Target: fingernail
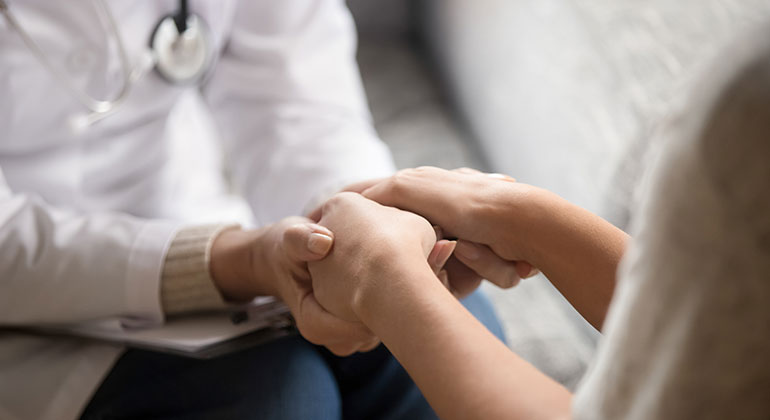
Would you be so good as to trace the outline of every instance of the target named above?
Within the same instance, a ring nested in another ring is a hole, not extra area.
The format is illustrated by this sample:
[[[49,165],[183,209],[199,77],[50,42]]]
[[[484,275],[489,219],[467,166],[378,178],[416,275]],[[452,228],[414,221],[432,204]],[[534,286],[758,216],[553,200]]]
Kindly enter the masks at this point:
[[[477,246],[473,244],[466,241],[458,241],[455,248],[454,252],[465,258],[469,260],[476,260],[480,258],[480,252],[477,247]]]
[[[322,234],[327,236],[332,237],[332,233],[329,229],[324,226],[314,223],[313,223],[308,226],[316,233]]]
[[[451,256],[456,246],[456,241],[451,241],[441,240],[444,242],[440,250],[439,254],[436,258],[436,265],[439,267],[443,267]]]
[[[515,182],[515,179],[507,175],[498,173],[490,173],[485,175],[489,176],[488,177],[502,180],[511,182]]]
[[[331,237],[320,233],[312,233],[309,238],[307,246],[309,250],[315,254],[320,255],[326,255],[331,248],[333,241]]]
[[[540,273],[540,272],[537,268],[533,267],[532,268],[529,273],[525,276],[525,278],[529,278],[534,276]]]

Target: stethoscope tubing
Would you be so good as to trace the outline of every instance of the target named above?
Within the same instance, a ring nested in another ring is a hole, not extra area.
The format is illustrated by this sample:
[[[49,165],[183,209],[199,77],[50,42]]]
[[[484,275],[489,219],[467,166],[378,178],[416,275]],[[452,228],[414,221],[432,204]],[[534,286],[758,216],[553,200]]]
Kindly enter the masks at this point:
[[[105,114],[110,112],[124,101],[128,95],[133,84],[132,79],[136,78],[130,65],[124,42],[118,28],[115,20],[102,0],[93,0],[100,22],[115,36],[123,77],[123,84],[113,99],[97,99],[75,86],[72,80],[53,64],[42,50],[26,31],[10,11],[5,0],[0,0],[0,10],[11,28],[18,34],[26,46],[57,81],[60,85],[65,87],[78,101],[93,113],[98,114]]]
[[[135,66],[131,66],[122,36],[118,28],[116,21],[104,0],[92,0],[95,6],[100,24],[115,38],[123,77],[123,83],[119,90],[112,99],[99,99],[92,96],[82,89],[78,88],[70,78],[53,64],[45,53],[27,32],[11,12],[5,0],[0,0],[0,11],[10,26],[20,37],[25,45],[54,78],[61,85],[79,102],[91,112],[77,119],[73,123],[78,126],[88,126],[113,113],[127,98],[133,86],[144,74],[156,65],[158,58],[154,51],[145,54],[139,64]],[[178,10],[172,16],[175,24],[180,34],[187,30],[189,15],[188,0],[179,0]]]

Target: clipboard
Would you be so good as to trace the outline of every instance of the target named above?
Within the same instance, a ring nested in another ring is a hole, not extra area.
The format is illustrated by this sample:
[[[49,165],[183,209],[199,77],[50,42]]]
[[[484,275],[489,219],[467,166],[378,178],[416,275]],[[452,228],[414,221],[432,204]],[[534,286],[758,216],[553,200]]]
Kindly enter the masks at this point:
[[[248,305],[223,311],[186,315],[169,318],[164,325],[153,328],[123,328],[117,320],[104,321],[65,328],[56,327],[37,329],[37,332],[50,335],[67,335],[120,344],[127,347],[160,352],[198,359],[209,359],[255,346],[283,337],[298,334],[294,321],[288,309],[283,303],[271,298],[257,299]]]

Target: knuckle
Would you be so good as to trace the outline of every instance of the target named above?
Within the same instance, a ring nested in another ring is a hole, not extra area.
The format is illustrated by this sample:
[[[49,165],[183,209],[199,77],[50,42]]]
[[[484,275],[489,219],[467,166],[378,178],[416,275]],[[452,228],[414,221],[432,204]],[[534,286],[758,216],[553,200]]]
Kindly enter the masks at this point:
[[[414,223],[416,227],[420,228],[421,230],[429,232],[434,239],[436,232],[434,229],[432,224],[424,217],[414,213],[407,212],[408,217],[410,217],[410,220]]]
[[[356,352],[356,348],[352,346],[348,345],[329,345],[331,346],[326,346],[328,350],[337,356],[342,357],[346,357],[351,355]]]
[[[369,342],[369,343],[361,349],[361,350],[366,352],[371,351],[377,348],[381,345],[381,343],[379,339]]]
[[[340,192],[336,194],[324,204],[325,209],[329,209],[337,206],[341,206],[348,205],[352,202],[356,200],[359,195],[358,193],[350,192],[344,191],[346,192]]]
[[[403,190],[408,184],[410,179],[413,179],[418,171],[418,169],[404,169],[397,172],[389,179],[388,183],[391,190],[396,193]]]
[[[325,201],[322,206],[322,213],[325,214],[332,210],[339,202],[340,200],[340,193],[337,193]]]
[[[357,342],[362,343],[371,343],[375,342],[379,343],[380,342],[379,338],[375,335],[367,328],[362,326],[361,331],[361,332],[358,336]]]
[[[511,288],[515,286],[519,281],[519,277],[517,272],[515,268],[512,264],[507,264],[502,271],[501,269],[500,278],[500,287],[505,288]]]
[[[512,278],[507,279],[505,284],[501,286],[500,287],[504,289],[509,289],[514,287],[518,285],[520,281],[521,280],[518,277]]]
[[[380,345],[381,342],[379,338],[374,336],[372,336],[365,340],[362,340],[362,345],[358,347],[361,349],[367,349],[367,351],[372,349]]]
[[[305,225],[297,223],[289,225],[285,228],[283,232],[282,239],[285,242],[289,242],[296,238],[303,236],[306,229]]]
[[[348,323],[348,327],[346,331],[338,337],[340,342],[350,347],[359,347],[354,344],[370,341],[376,337],[362,324],[356,322]]]
[[[334,214],[336,208],[338,208],[344,201],[344,196],[342,196],[342,193],[337,193],[328,199],[322,204],[321,209],[322,219],[327,218]]]
[[[350,335],[348,336],[349,342],[355,341],[364,342],[368,342],[377,338],[365,327],[360,323],[358,327],[351,331]]]
[[[297,329],[302,337],[309,342],[316,345],[324,345],[324,340],[322,336],[318,334],[317,330],[313,328],[309,328],[306,324],[298,321],[297,324]]]
[[[490,281],[500,288],[504,289],[508,289],[512,287],[513,285],[512,280],[508,277],[498,277],[494,278],[491,278]]]
[[[337,194],[339,201],[340,199],[342,203],[350,203],[358,201],[362,199],[362,197],[359,193],[346,191],[345,192],[341,192]]]

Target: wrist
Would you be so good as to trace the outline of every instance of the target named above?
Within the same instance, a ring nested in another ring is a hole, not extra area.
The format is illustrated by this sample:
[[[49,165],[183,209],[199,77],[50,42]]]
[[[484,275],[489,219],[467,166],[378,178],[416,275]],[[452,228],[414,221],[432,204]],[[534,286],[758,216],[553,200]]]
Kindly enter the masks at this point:
[[[372,280],[360,285],[351,302],[352,310],[361,321],[368,325],[377,319],[381,319],[392,310],[399,311],[403,304],[410,299],[419,299],[423,294],[430,293],[431,286],[439,286],[444,289],[424,258],[418,258],[413,254],[406,258],[392,257],[380,264],[376,264],[376,268],[364,276]],[[399,261],[395,265],[394,261]]]
[[[250,270],[251,281],[255,286],[256,296],[273,296],[283,299],[284,297],[285,282],[278,280],[285,278],[285,273],[281,273],[281,267],[285,257],[283,252],[280,252],[281,236],[276,234],[276,232],[283,232],[276,229],[276,225],[270,225],[253,231],[253,241],[252,241]]]
[[[542,234],[549,220],[548,213],[553,205],[554,200],[562,200],[558,196],[540,188],[521,183],[501,182],[498,191],[488,206],[490,214],[484,219],[484,227],[489,230],[483,234],[488,239],[488,243],[502,258],[513,261],[527,261],[534,264],[543,247]]]
[[[224,298],[229,301],[244,302],[249,301],[260,294],[259,288],[253,277],[253,249],[257,238],[254,231],[249,231],[241,229],[230,229],[220,233],[214,240],[211,247],[209,268],[212,279]]]
[[[521,236],[531,230],[530,221],[531,216],[537,212],[540,189],[529,185],[516,182],[505,182],[498,180],[492,180],[466,200],[466,210],[459,218],[464,224],[460,230],[461,234],[459,238],[488,245],[501,257],[510,260],[526,260],[526,256],[521,252],[530,244]]]
[[[517,193],[508,195],[508,215],[499,225],[506,236],[505,242],[511,246],[507,251],[514,250],[510,255],[500,255],[505,258],[526,261],[541,269],[546,268],[553,259],[569,259],[576,249],[582,249],[582,242],[597,231],[596,216],[556,194],[544,189],[519,183]],[[561,252],[565,248],[571,251],[568,253]]]

